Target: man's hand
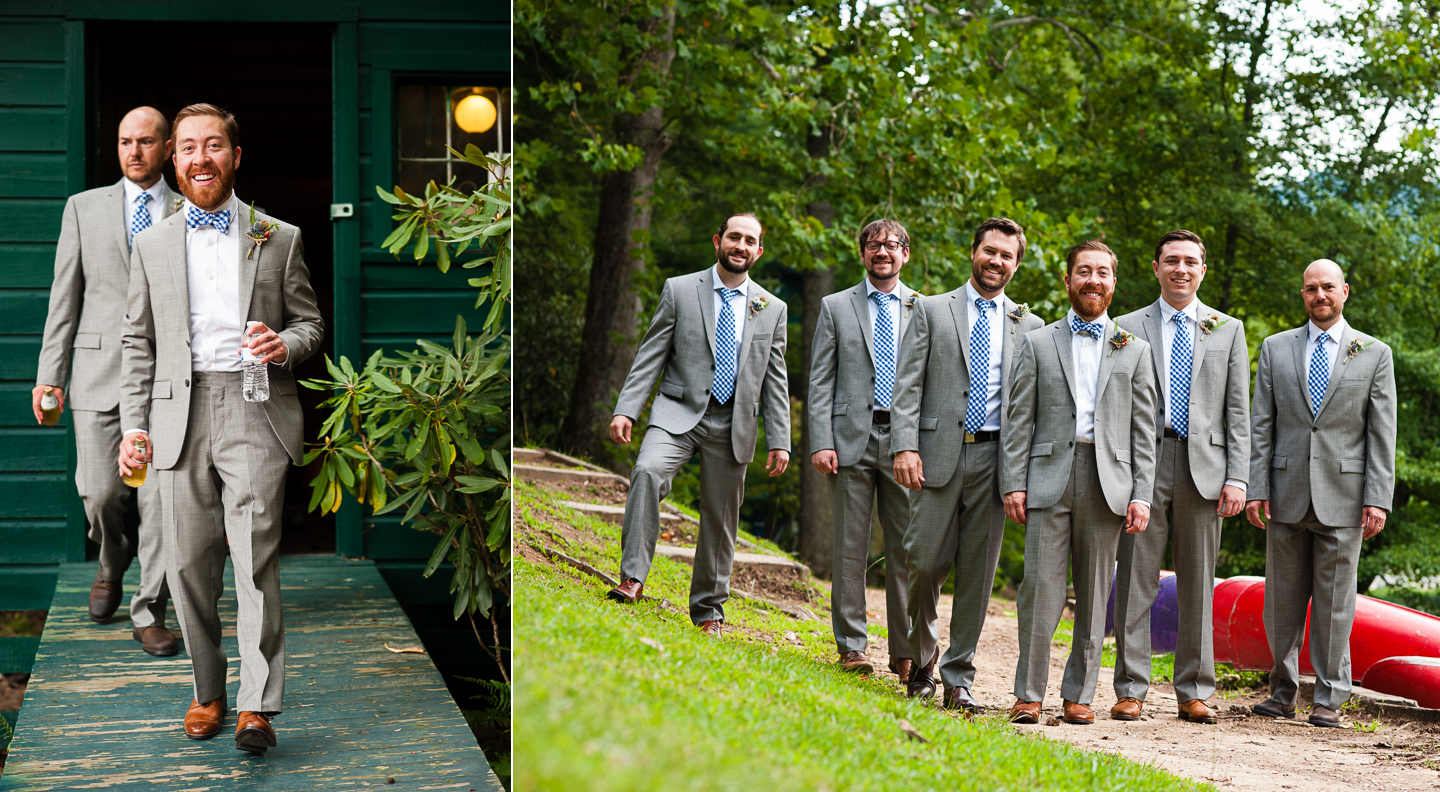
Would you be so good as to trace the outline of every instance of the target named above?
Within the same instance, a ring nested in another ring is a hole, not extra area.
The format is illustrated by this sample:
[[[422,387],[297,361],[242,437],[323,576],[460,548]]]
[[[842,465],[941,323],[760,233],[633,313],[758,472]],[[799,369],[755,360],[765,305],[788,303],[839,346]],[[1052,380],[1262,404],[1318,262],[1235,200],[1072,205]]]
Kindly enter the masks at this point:
[[[631,440],[633,421],[628,417],[621,415],[615,415],[612,420],[609,426],[610,439],[615,442],[624,444],[628,444]]]
[[[135,431],[127,434],[122,438],[117,461],[121,475],[128,476],[135,470],[150,462],[152,458],[153,449],[149,446],[147,433]],[[134,448],[134,438],[138,436],[147,436],[147,447],[142,451]]]
[[[247,327],[242,342],[242,347],[249,347],[256,356],[260,358],[261,362],[283,364],[288,358],[288,349],[285,343],[275,332],[271,330],[261,321]]]
[[[1253,525],[1263,530],[1267,527],[1261,518],[1262,510],[1264,520],[1271,520],[1269,504],[1269,500],[1252,500],[1247,502],[1245,509],[1248,521]]]
[[[1023,526],[1027,524],[1027,501],[1026,492],[1022,490],[1006,493],[1003,498],[1005,515],[1011,520]]]
[[[1372,506],[1365,506],[1362,510],[1363,539],[1368,540],[1382,531],[1388,514],[1385,509]]]
[[[43,412],[40,405],[46,387],[51,388],[58,401],[59,405],[58,409],[63,415],[64,409],[65,397],[63,389],[57,386],[38,385],[32,391],[32,404],[33,410],[37,423],[43,423]]]
[[[766,469],[771,477],[779,476],[788,468],[789,452],[779,449],[770,451],[767,458]]]
[[[1135,534],[1140,533],[1146,530],[1150,516],[1150,507],[1144,503],[1132,502],[1128,507],[1124,526],[1126,533]]]
[[[830,474],[834,474],[838,472],[838,457],[836,453],[833,449],[826,449],[812,453],[812,464],[815,469],[821,473]]]
[[[1235,516],[1244,508],[1245,500],[1244,501],[1245,491],[1233,485],[1225,485],[1222,490],[1216,512],[1223,518]]]
[[[920,490],[925,480],[923,473],[923,464],[917,451],[903,451],[894,455],[894,477],[901,486],[914,490]]]

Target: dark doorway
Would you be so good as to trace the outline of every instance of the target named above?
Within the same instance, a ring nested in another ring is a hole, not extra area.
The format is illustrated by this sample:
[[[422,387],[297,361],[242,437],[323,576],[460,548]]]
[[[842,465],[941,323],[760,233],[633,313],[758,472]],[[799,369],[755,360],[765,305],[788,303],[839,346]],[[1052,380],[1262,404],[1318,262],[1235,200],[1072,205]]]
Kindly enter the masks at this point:
[[[234,188],[240,199],[301,228],[305,247],[305,259],[328,329],[333,332],[333,244],[329,207],[332,197],[332,32],[329,28],[282,25],[249,28],[228,24],[91,24],[87,25],[88,116],[94,124],[87,132],[87,187],[114,184],[121,176],[116,145],[119,120],[132,108],[149,104],[170,118],[189,103],[206,102],[226,108],[237,117],[242,154]],[[335,519],[307,513],[312,472],[292,466],[287,480],[282,553],[335,552]],[[308,441],[324,420],[317,406],[326,394],[300,387]],[[296,369],[298,379],[328,378],[322,353],[331,350],[328,337],[321,351]],[[173,190],[176,186],[172,161],[165,166],[165,178]]]

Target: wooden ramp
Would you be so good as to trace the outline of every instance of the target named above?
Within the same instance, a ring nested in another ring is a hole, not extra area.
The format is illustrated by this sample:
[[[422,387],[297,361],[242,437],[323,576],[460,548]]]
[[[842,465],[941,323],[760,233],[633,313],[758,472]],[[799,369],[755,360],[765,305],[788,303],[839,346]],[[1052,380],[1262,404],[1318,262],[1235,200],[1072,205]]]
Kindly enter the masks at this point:
[[[139,580],[133,565],[125,581],[126,604],[111,625],[95,625],[87,617],[87,599],[96,564],[63,564],[0,786],[6,792],[52,790],[325,790],[380,786],[392,790],[502,790],[428,655],[387,651],[422,645],[374,564],[325,556],[285,556],[281,562],[287,653],[285,711],[274,720],[280,745],[259,757],[234,748],[234,712],[226,717],[224,732],[209,741],[185,739],[181,720],[192,695],[189,657],[151,658],[132,640],[127,601]],[[234,632],[235,608],[233,575],[227,563],[226,592],[220,603],[229,671],[231,706],[238,688],[239,661]],[[175,629],[173,604],[167,622]]]

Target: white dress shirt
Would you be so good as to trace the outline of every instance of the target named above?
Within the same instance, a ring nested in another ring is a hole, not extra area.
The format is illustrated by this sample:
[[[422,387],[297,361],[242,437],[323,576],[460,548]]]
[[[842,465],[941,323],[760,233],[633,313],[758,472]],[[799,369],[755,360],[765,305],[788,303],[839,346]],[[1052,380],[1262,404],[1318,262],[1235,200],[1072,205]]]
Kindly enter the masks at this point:
[[[747,276],[741,284],[735,288],[741,293],[737,296],[732,296],[729,301],[734,318],[735,345],[737,358],[737,364],[744,328],[744,324],[748,317],[747,309],[749,280]],[[718,262],[712,270],[713,305],[717,334],[719,325],[719,319],[722,309],[722,289],[728,288],[720,278]],[[715,352],[718,356],[718,338]]]
[[[1198,312],[1199,304],[1197,299],[1192,298],[1189,304],[1182,309],[1176,310],[1163,298],[1160,302],[1162,315],[1161,320],[1164,370],[1161,379],[1161,401],[1158,433],[1162,438],[1164,429],[1173,429],[1170,414],[1167,408],[1171,401],[1170,390],[1170,381],[1171,351],[1177,329],[1174,317],[1177,313],[1184,315],[1190,340],[1192,353],[1191,373],[1192,398],[1193,396],[1193,374],[1195,370],[1194,352],[1199,335]],[[1238,487],[1243,493],[1247,488],[1245,482],[1233,479],[1226,479],[1225,485]]]
[[[1307,402],[1309,397],[1308,378],[1314,355],[1318,346],[1317,341],[1319,336],[1322,332],[1328,334],[1323,351],[1329,358],[1329,366],[1328,371],[1332,380],[1335,376],[1336,366],[1338,362],[1341,349],[1340,344],[1344,334],[1349,328],[1342,316],[1327,330],[1322,330],[1315,325],[1313,321],[1307,322],[1307,340],[1304,358],[1305,362],[1305,369],[1300,375],[1305,378]]]
[[[224,235],[210,225],[186,230],[186,261],[190,310],[190,327],[193,370],[199,372],[238,372],[242,370],[239,349],[243,340],[246,319],[240,315],[239,296],[239,265],[243,233],[241,212],[242,208],[233,193],[228,201],[215,211],[231,211],[230,225]],[[187,213],[193,205],[187,200],[181,211]]]
[[[1113,332],[1106,313],[1094,321],[1102,326],[1102,338],[1096,339],[1085,333],[1072,333],[1072,359],[1076,376],[1076,442],[1094,444],[1094,416],[1097,398],[1098,380],[1104,337]],[[1071,328],[1075,319],[1079,318],[1073,309],[1065,316],[1066,327]]]
[[[135,201],[142,192],[150,194],[150,200],[145,202],[147,210],[150,215],[152,226],[161,220],[164,210],[162,206],[165,195],[165,190],[163,177],[146,190],[127,178],[123,178],[123,183],[125,206],[125,225],[127,240],[140,204]]]
[[[1004,334],[1005,297],[1003,291],[994,298],[995,308],[986,308],[989,322],[989,358],[988,389],[986,397],[986,416],[979,431],[998,431],[1000,427],[1002,361]],[[972,282],[968,281],[965,286],[968,324],[965,337],[962,342],[968,346],[981,312],[975,301],[984,297],[975,290]]]

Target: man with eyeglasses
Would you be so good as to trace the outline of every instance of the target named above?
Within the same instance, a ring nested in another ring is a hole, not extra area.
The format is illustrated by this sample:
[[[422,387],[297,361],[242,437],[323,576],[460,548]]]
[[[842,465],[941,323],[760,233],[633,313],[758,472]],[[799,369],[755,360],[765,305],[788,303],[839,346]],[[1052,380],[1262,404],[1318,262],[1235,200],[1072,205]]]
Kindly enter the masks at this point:
[[[811,464],[829,479],[834,523],[831,606],[833,630],[842,670],[868,675],[874,668],[867,656],[866,577],[872,522],[872,508],[877,510],[884,538],[884,551],[889,668],[907,683],[911,667],[906,597],[907,573],[903,542],[909,511],[909,492],[895,481],[890,454],[891,403],[901,342],[917,293],[900,282],[899,273],[909,257],[908,233],[900,223],[885,218],[869,223],[859,234],[858,243],[866,277],[859,285],[823,298],[813,346],[808,405],[812,442]]]
[[[1016,351],[1025,335],[1041,327],[1043,322],[1003,293],[1023,258],[1027,242],[1022,227],[1008,218],[990,218],[976,229],[972,244],[972,278],[958,290],[918,300],[902,343],[894,402],[891,446],[895,481],[913,491],[904,545],[909,577],[910,652],[915,664],[906,692],[909,697],[933,697],[939,651],[936,625],[940,589],[954,567],[956,579],[948,648],[938,670],[945,689],[943,706],[973,714],[979,707],[972,694],[976,649],[989,604],[1004,531],[1004,515],[1000,491],[1001,440],[1008,429],[1009,394]]]
[[[1339,712],[1350,696],[1352,686],[1349,641],[1356,601],[1358,560],[1362,543],[1383,530],[1394,495],[1397,424],[1397,399],[1392,350],[1380,341],[1349,326],[1341,314],[1350,289],[1337,263],[1323,259],[1311,263],[1303,273],[1302,295],[1309,320],[1303,327],[1266,337],[1260,351],[1252,411],[1252,438],[1247,517],[1252,524],[1267,531],[1264,625],[1275,663],[1270,676],[1270,698],[1252,708],[1256,715],[1294,720],[1298,681],[1298,656],[1309,618],[1310,660],[1316,676],[1310,723],[1321,727],[1341,727]]]

